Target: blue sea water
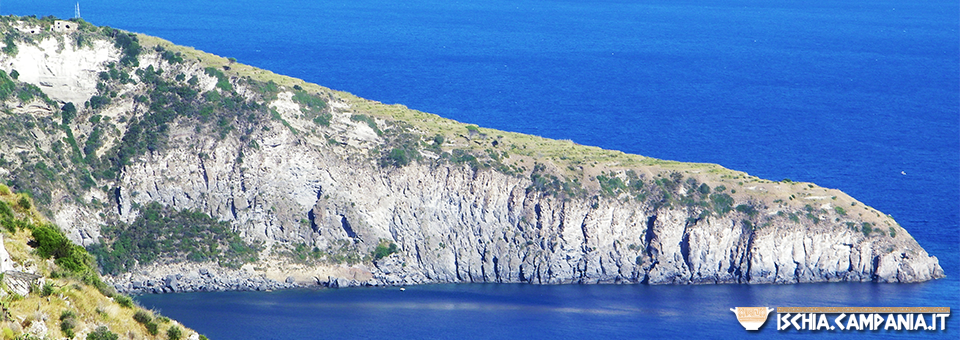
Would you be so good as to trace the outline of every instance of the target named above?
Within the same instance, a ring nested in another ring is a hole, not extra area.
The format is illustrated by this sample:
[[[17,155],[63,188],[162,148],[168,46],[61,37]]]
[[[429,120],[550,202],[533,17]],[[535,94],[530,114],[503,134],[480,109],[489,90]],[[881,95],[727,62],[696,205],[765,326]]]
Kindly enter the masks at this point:
[[[156,307],[215,338],[259,338],[296,339],[312,333],[341,337],[375,337],[380,330],[403,336],[422,337],[505,338],[515,334],[533,338],[597,334],[615,336],[673,333],[745,336],[726,308],[751,305],[802,306],[812,305],[945,306],[960,308],[960,12],[957,1],[761,1],[757,0],[705,1],[538,1],[238,0],[178,1],[82,0],[81,16],[94,23],[145,33],[367,98],[392,103],[483,126],[544,136],[671,160],[715,163],[768,179],[788,178],[843,190],[863,202],[895,217],[930,253],[939,257],[947,279],[912,285],[839,284],[784,286],[629,287],[434,286],[411,288],[401,296],[390,290],[307,291],[247,294],[189,294],[141,297],[140,302]],[[0,2],[0,14],[73,16],[74,0],[22,0]]]

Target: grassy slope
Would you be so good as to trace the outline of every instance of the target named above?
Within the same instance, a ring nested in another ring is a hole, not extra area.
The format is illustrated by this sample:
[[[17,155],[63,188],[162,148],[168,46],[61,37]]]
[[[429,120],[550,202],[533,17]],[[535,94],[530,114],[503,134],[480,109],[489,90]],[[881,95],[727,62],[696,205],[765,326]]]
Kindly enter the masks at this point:
[[[10,292],[9,287],[3,286],[0,302],[7,314],[0,325],[4,339],[20,336],[34,323],[41,322],[45,324],[48,338],[67,338],[61,328],[61,315],[65,312],[75,313],[73,331],[77,338],[84,338],[98,327],[105,326],[112,332],[126,338],[136,339],[167,338],[166,333],[170,328],[177,327],[181,329],[184,338],[194,332],[132,304],[129,297],[115,294],[103,286],[99,289],[87,282],[100,280],[88,278],[83,279],[57,265],[53,258],[44,259],[28,243],[35,240],[30,226],[46,225],[56,228],[48,223],[31,203],[27,209],[22,206],[21,199],[33,202],[28,196],[11,192],[6,186],[0,184],[0,202],[11,208],[13,218],[0,216],[6,224],[20,224],[21,227],[3,228],[4,246],[14,262],[24,267],[35,269],[36,273],[44,276],[46,284],[42,287],[36,287],[28,296],[20,296]],[[157,326],[158,335],[151,335],[146,326],[134,320],[134,314],[141,311],[149,316]]]

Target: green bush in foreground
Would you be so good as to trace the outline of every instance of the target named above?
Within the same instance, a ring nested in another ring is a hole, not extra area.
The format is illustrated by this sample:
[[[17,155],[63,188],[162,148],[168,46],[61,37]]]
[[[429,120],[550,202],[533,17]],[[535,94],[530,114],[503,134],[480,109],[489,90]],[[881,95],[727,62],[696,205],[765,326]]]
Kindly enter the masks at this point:
[[[88,340],[118,340],[118,335],[112,332],[105,326],[100,326],[93,332],[88,334],[86,338]]]
[[[171,326],[167,331],[167,338],[170,340],[180,340],[182,337],[182,330],[177,326]]]

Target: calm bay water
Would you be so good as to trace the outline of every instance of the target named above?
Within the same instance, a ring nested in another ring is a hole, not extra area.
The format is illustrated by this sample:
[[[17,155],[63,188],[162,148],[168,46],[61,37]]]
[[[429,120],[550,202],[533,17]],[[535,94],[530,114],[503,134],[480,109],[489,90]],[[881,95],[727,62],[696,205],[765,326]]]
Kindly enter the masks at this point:
[[[261,293],[189,294],[140,297],[142,303],[155,307],[214,338],[376,337],[386,333],[414,337],[504,338],[518,336],[537,338],[596,334],[621,337],[671,333],[744,335],[726,308],[751,305],[790,306],[960,306],[960,38],[957,1],[629,1],[339,1],[247,0],[171,1],[93,0],[80,3],[83,17],[91,22],[154,35],[270,70],[384,102],[396,103],[461,121],[672,160],[716,163],[765,178],[809,181],[845,191],[865,203],[894,216],[930,253],[938,256],[949,278],[917,285],[840,284],[785,286],[628,287],[431,286],[410,288],[403,296],[393,290],[371,289]],[[20,0],[0,3],[1,14],[72,16],[74,0]]]

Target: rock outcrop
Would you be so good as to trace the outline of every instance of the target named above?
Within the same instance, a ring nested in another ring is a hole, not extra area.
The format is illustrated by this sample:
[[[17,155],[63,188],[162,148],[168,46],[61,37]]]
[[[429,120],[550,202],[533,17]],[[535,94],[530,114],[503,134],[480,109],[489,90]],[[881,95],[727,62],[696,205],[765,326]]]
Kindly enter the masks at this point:
[[[64,188],[54,192],[52,214],[74,241],[87,245],[99,242],[100,227],[111,221],[133,221],[140,207],[154,201],[171,208],[197,210],[231,223],[242,238],[265,244],[260,261],[219,279],[179,263],[151,266],[110,279],[123,290],[152,292],[234,289],[277,289],[295,285],[397,285],[440,282],[616,283],[681,284],[834,282],[839,281],[910,282],[936,279],[944,275],[937,262],[897,222],[841,192],[804,183],[767,181],[714,165],[667,162],[508,133],[470,127],[399,107],[382,105],[287,78],[268,75],[279,85],[276,96],[260,95],[251,81],[268,77],[261,71],[180,47],[187,62],[174,63],[146,50],[139,57],[139,68],[164,69],[164,77],[197,78],[194,87],[199,93],[227,93],[215,74],[205,72],[194,58],[208,64],[222,62],[234,93],[271,109],[274,118],[245,123],[236,118],[237,129],[221,135],[201,128],[193,118],[183,117],[171,121],[164,145],[132,158],[115,179],[101,179],[77,196]],[[111,45],[102,43],[80,48],[69,45],[53,54],[51,44],[45,40],[23,47],[17,56],[0,56],[3,70],[43,68],[63,72],[21,72],[21,81],[38,85],[50,99],[63,103],[90,97],[86,74],[107,70],[106,64],[121,54]],[[120,86],[111,104],[99,110],[81,108],[72,126],[75,135],[90,135],[92,116],[111,117],[112,140],[96,150],[101,156],[122,139],[130,121],[149,113],[150,107],[140,104],[148,90],[137,75],[130,75],[141,84]],[[36,127],[33,139],[6,143],[7,174],[33,161],[16,162],[13,149],[35,158],[33,144],[47,152],[65,133]],[[325,100],[328,124],[320,124],[295,97],[298,91],[312,91]],[[60,109],[38,101],[19,103],[5,103],[21,114],[53,121]],[[320,260],[301,262],[283,254],[297,244],[328,254]],[[369,258],[376,245],[393,242],[399,251],[381,259]],[[410,151],[396,140],[416,135],[416,157],[405,158]],[[65,93],[43,84],[72,84]],[[361,263],[336,259],[353,254]],[[154,42],[172,51],[172,44]],[[419,117],[405,121],[395,117]]]

